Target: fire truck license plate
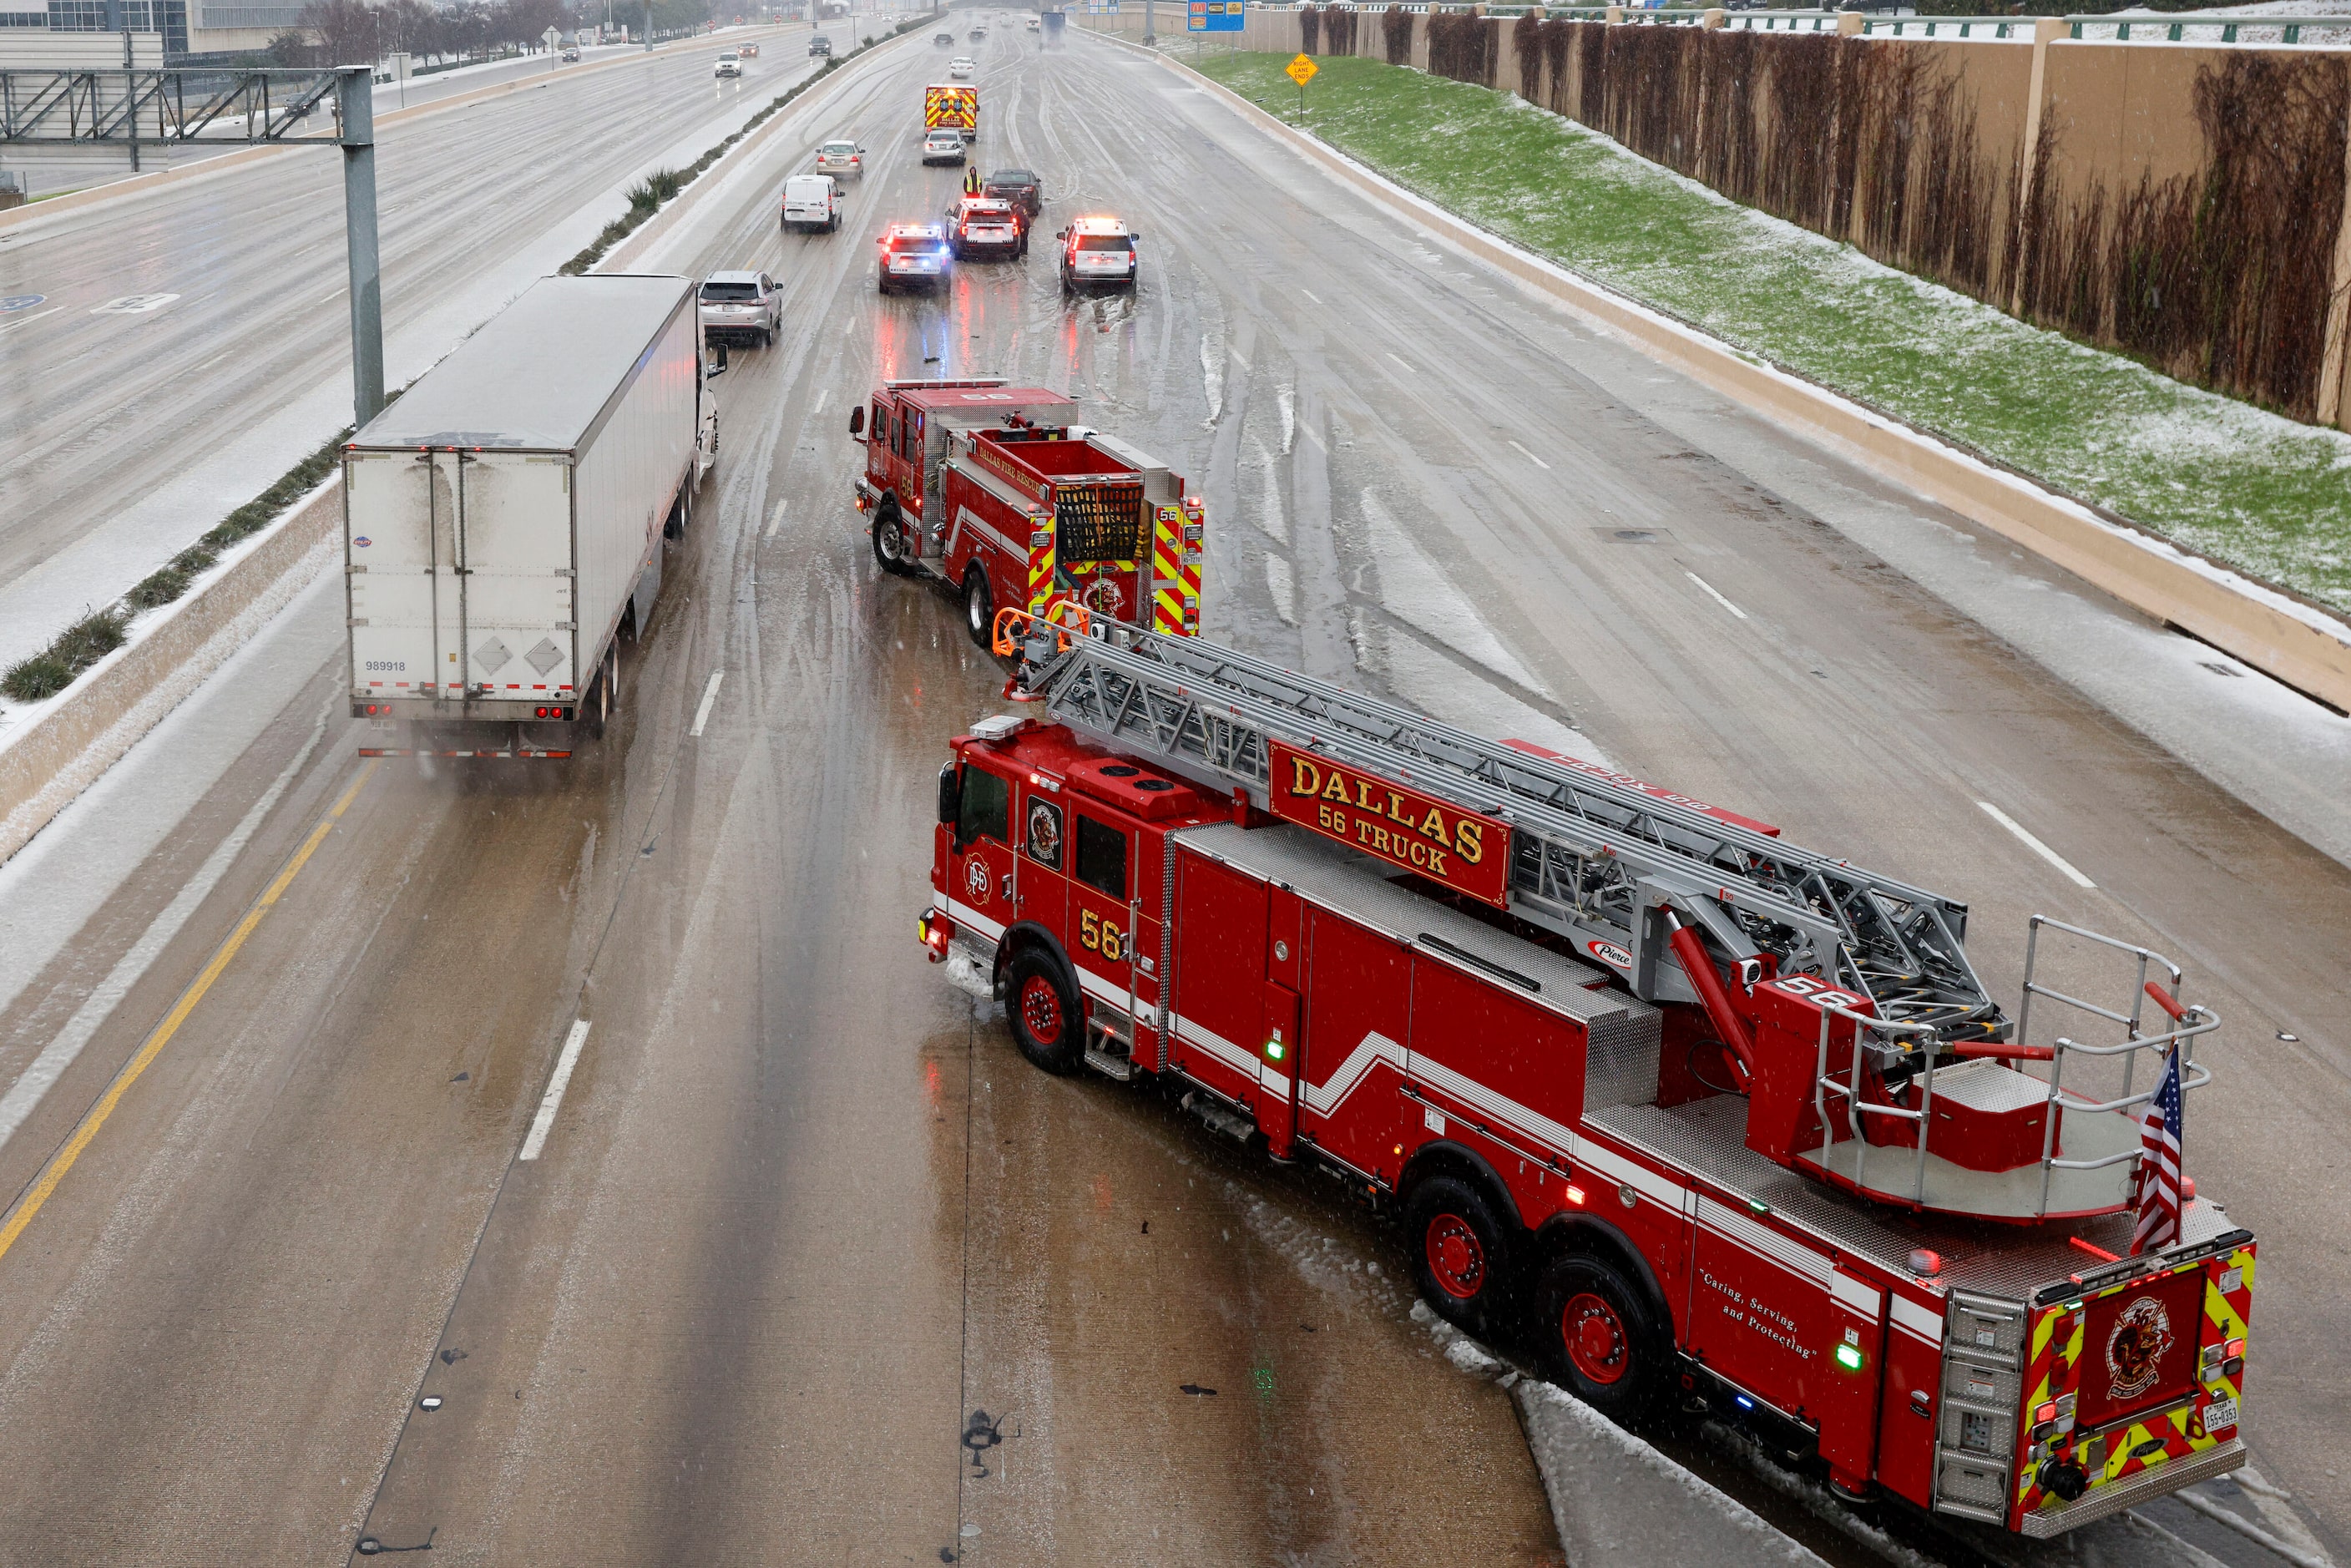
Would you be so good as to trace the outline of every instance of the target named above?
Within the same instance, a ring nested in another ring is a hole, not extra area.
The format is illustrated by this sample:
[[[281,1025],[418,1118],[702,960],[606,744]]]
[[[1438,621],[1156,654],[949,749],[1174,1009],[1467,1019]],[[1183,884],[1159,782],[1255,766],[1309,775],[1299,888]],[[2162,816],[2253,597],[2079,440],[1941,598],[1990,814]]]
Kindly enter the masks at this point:
[[[2239,1424],[2239,1403],[2233,1396],[2213,1401],[2204,1408],[2204,1427],[2209,1432],[2219,1432],[2232,1429]]]

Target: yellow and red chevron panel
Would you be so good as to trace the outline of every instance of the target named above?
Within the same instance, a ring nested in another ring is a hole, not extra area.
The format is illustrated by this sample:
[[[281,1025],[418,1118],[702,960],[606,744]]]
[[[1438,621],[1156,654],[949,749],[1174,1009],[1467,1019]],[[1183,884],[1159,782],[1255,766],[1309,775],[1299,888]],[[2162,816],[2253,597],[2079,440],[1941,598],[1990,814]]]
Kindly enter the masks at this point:
[[[1187,500],[1182,507],[1162,505],[1154,508],[1153,582],[1153,631],[1168,635],[1198,635],[1201,591],[1201,514],[1197,502]]]
[[[2041,1311],[2032,1323],[2013,1526],[2028,1512],[2065,1503],[2041,1485],[2041,1466],[2048,1458],[2070,1459],[2086,1470],[2085,1498],[2107,1485],[2204,1451],[2237,1437],[2242,1389],[2242,1367],[2257,1249],[2251,1240],[2227,1253],[2168,1274],[2129,1281]],[[2136,1411],[2145,1396],[2134,1388],[2140,1382],[2176,1392]]]

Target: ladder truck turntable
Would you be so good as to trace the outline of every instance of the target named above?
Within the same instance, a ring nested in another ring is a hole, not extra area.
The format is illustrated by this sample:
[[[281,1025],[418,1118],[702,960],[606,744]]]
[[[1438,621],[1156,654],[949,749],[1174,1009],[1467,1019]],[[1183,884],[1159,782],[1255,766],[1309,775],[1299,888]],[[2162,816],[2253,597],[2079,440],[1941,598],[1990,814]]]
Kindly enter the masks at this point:
[[[1003,1000],[1016,1045],[1040,1068],[1169,1083],[1212,1128],[1329,1169],[1374,1203],[1398,1205],[1423,1297],[1463,1329],[1531,1342],[1547,1375],[1619,1419],[1673,1396],[1704,1401],[1853,1497],[1877,1495],[2032,1537],[2050,1537],[2245,1462],[2238,1422],[2256,1240],[2187,1183],[2178,1241],[2131,1254],[2141,1112],[2173,1051],[2188,1091],[2210,1082],[2194,1050],[2219,1018],[2179,998],[2181,973],[2155,953],[2033,915],[2017,1016],[1992,1001],[1965,955],[1966,904],[1784,842],[1771,827],[1523,742],[1495,742],[1222,647],[1099,619],[1075,628],[1008,609],[998,642],[1022,653],[1007,695],[1027,708],[975,723],[940,773],[932,900],[919,925],[929,956]],[[2047,976],[2085,954],[2136,971],[2139,988],[2112,1007],[2069,994]],[[2051,1014],[2091,1026],[2036,1045]],[[2085,1092],[2089,1069],[2120,1092]]]

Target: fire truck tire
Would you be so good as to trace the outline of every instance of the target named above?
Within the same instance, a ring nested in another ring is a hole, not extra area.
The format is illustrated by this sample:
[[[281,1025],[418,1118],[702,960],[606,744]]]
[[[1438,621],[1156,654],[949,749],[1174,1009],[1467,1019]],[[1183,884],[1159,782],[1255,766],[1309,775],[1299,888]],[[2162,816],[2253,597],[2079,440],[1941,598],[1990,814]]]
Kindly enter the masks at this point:
[[[1405,1228],[1420,1292],[1434,1311],[1466,1332],[1487,1338],[1507,1323],[1518,1237],[1476,1185],[1448,1174],[1425,1178],[1414,1187],[1406,1205]]]
[[[984,568],[975,564],[967,570],[963,585],[963,599],[967,630],[975,643],[984,648],[991,646],[993,618],[992,594]]]
[[[1016,956],[1006,969],[1005,1005],[1015,1044],[1032,1064],[1055,1074],[1070,1074],[1081,1066],[1086,1023],[1061,968],[1050,955],[1032,946]]]
[[[894,506],[886,505],[877,510],[872,528],[872,551],[877,563],[883,571],[894,575],[910,575],[915,570],[909,557],[906,538],[900,513]]]
[[[1643,1414],[1655,1400],[1666,1375],[1663,1343],[1642,1293],[1611,1262],[1587,1253],[1570,1252],[1554,1259],[1540,1274],[1533,1295],[1532,1340],[1546,1373],[1610,1418],[1625,1421]]]

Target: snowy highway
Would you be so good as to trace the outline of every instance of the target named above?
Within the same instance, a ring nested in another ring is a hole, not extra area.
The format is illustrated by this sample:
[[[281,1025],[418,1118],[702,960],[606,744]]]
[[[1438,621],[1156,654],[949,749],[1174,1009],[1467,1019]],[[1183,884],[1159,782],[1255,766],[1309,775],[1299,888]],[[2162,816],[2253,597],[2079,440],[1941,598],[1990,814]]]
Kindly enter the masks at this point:
[[[2029,914],[2069,918],[2170,952],[2229,1025],[2190,1130],[2198,1179],[2264,1248],[2248,1435],[2263,1492],[2213,1487],[2216,1504],[2323,1554],[2351,1532],[2333,1377],[2351,1365],[2351,1260],[2324,1195],[2351,1110],[2341,955],[2351,951],[2351,873],[2082,694],[2126,658],[2154,684],[2213,657],[1582,328],[1357,198],[1175,73],[1098,40],[1045,49],[1015,26],[978,47],[982,165],[1038,171],[1047,222],[1114,213],[1143,235],[1134,294],[1065,295],[1042,243],[1025,263],[964,264],[940,298],[877,298],[872,235],[946,206],[961,171],[920,163],[920,89],[945,61],[924,37],[891,46],[832,117],[716,175],[632,270],[765,269],[783,286],[786,333],[717,382],[726,439],[601,749],[562,765],[363,762],[345,700],[342,580],[323,579],[0,873],[0,1563],[338,1562],[367,1542],[482,1563],[1560,1563],[1568,1561],[1512,1399],[1425,1327],[1395,1234],[1318,1176],[1268,1166],[1164,1103],[1102,1079],[1042,1076],[917,947],[945,741],[998,706],[1005,673],[968,640],[948,596],[879,571],[852,506],[848,415],[877,377],[999,373],[1080,398],[1086,418],[1187,475],[1208,507],[1206,634],[1482,730],[1588,755],[1970,904],[1970,954],[1997,995],[2014,997]],[[0,654],[40,601],[214,520],[214,451],[300,453],[347,388],[333,165],[289,158],[0,241],[0,293],[72,276],[71,309],[1,335],[0,514]],[[423,121],[383,152],[395,382],[516,285],[580,247],[616,180],[724,132],[803,68],[794,31],[742,85],[710,86],[705,49]],[[1895,1542],[1687,1432],[1660,1444],[1829,1562],[2275,1563],[2247,1534],[2172,1500],[2047,1545],[1894,1521]],[[871,149],[837,235],[780,235],[774,192],[814,139],[838,131]],[[2303,723],[2294,698],[2231,674],[2247,728]],[[91,316],[81,297],[180,291],[148,318]]]

